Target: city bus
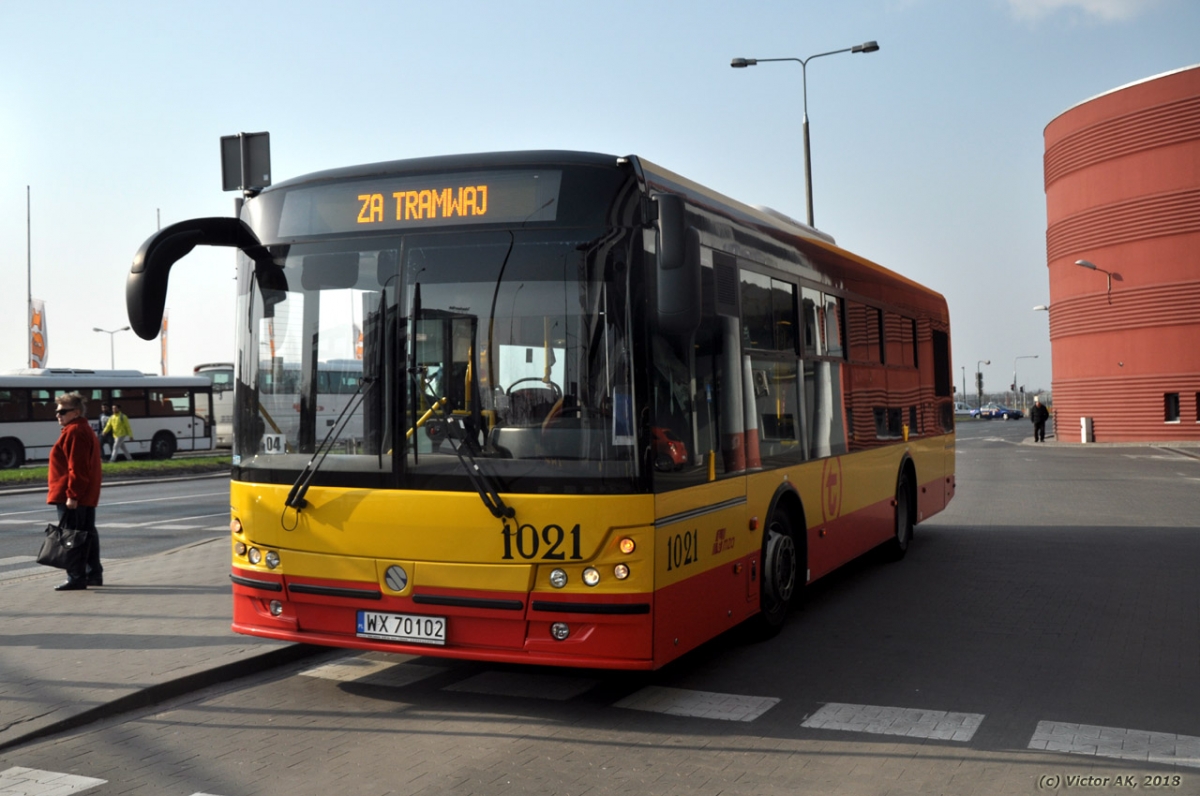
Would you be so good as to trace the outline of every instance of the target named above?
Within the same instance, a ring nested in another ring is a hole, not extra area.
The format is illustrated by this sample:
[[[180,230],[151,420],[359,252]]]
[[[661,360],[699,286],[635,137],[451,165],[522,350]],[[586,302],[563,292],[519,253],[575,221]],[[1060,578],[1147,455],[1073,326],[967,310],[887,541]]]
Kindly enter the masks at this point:
[[[212,386],[213,415],[211,421],[215,430],[215,446],[219,448],[231,448],[233,432],[233,362],[227,363],[207,363],[195,366],[193,371],[195,376],[207,378]]]
[[[55,415],[57,394],[79,392],[87,401],[87,416],[98,435],[102,432],[99,423],[101,404],[116,403],[129,418],[133,437],[125,446],[132,455],[163,459],[172,457],[176,451],[210,450],[213,446],[211,385],[207,379],[150,375],[131,370],[43,369],[20,369],[0,375],[0,469],[16,468],[27,462],[46,460],[61,430]]]
[[[898,560],[910,546],[915,524],[942,510],[954,494],[954,427],[949,313],[942,295],[838,247],[830,236],[772,211],[737,202],[636,156],[546,151],[432,157],[333,169],[247,192],[239,217],[190,219],[156,232],[137,252],[126,284],[130,324],[146,340],[158,334],[170,267],[197,244],[238,249],[231,525],[232,629],[246,635],[338,647],[512,663],[653,670],[743,622],[757,636],[775,635],[808,584],[871,550]],[[318,424],[319,363],[356,357],[361,343],[362,378],[334,426]],[[268,424],[258,408],[279,360],[299,374],[299,397],[289,418]],[[360,424],[359,439],[347,437],[350,415]]]

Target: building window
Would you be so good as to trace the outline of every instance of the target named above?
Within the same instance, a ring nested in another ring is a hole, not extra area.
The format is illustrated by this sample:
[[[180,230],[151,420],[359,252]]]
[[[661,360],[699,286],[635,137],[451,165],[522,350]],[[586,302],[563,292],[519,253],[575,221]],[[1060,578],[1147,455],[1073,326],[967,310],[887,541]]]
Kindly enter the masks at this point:
[[[1179,393],[1165,393],[1164,397],[1165,422],[1180,423],[1180,397]]]

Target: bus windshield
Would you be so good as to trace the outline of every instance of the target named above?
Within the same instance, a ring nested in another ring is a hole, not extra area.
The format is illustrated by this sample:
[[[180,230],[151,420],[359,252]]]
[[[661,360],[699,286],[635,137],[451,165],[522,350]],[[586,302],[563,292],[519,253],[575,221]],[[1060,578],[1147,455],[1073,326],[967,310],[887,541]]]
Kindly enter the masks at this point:
[[[396,237],[310,242],[270,248],[278,272],[269,278],[251,278],[250,270],[266,266],[242,257],[241,304],[246,322],[239,324],[239,391],[236,451],[240,467],[298,473],[327,438],[331,452],[321,467],[336,484],[353,483],[350,473],[372,474],[366,483],[411,488],[469,488],[456,447],[463,446],[501,490],[534,489],[551,481],[583,481],[598,491],[630,491],[637,473],[625,251],[605,230],[493,230],[465,233],[423,232]]]

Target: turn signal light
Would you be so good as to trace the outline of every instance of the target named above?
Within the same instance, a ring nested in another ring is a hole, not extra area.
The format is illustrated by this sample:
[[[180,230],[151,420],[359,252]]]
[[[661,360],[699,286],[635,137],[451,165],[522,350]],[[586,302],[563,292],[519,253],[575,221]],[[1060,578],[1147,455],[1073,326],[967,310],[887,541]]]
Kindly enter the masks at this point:
[[[624,537],[619,540],[618,545],[620,552],[627,555],[635,551],[636,545],[633,539],[628,537]]]
[[[230,529],[232,533],[237,534],[241,534],[243,529],[239,519],[235,518],[230,521]]]

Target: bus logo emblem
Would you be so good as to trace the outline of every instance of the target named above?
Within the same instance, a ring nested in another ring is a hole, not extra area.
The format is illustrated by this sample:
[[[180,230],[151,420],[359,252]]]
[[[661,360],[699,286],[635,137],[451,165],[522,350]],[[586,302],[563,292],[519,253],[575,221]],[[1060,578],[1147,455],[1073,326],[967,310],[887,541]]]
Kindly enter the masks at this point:
[[[835,457],[826,460],[822,468],[821,497],[823,520],[828,521],[838,518],[841,514],[843,491],[843,477],[840,457]]]
[[[404,590],[407,586],[408,578],[407,574],[403,567],[396,565],[388,567],[385,573],[385,580],[386,584],[391,590],[399,592]]]

